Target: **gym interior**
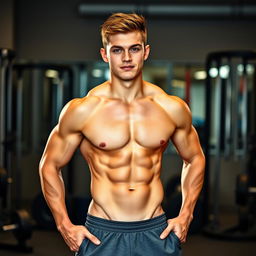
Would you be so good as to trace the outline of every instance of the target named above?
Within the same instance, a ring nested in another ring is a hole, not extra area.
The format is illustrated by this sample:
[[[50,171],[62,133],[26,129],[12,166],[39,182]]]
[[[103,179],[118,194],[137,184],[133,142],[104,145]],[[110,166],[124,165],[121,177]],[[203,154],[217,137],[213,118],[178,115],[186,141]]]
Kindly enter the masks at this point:
[[[256,70],[256,2],[252,0],[143,0],[123,1],[111,0],[106,3],[102,0],[64,0],[60,1],[48,0],[1,0],[0,5],[0,255],[9,256],[26,254],[31,256],[74,255],[68,248],[57,231],[52,216],[42,196],[38,172],[38,164],[51,129],[56,125],[61,108],[72,98],[84,97],[90,89],[110,78],[108,67],[101,59],[99,52],[101,47],[100,26],[108,15],[116,11],[144,13],[148,23],[148,41],[151,47],[151,54],[144,67],[144,79],[158,85],[168,93],[179,97],[186,101],[192,110],[193,123],[198,133],[206,158],[206,166],[204,186],[196,206],[187,242],[182,245],[183,256],[219,255],[246,256],[255,255],[256,247]],[[69,214],[74,224],[83,224],[90,199],[90,175],[88,167],[78,150],[70,162],[62,171],[66,188],[66,201]],[[169,218],[177,216],[181,202],[180,177],[182,161],[171,145],[164,153],[162,168],[162,180],[165,192],[163,206]]]

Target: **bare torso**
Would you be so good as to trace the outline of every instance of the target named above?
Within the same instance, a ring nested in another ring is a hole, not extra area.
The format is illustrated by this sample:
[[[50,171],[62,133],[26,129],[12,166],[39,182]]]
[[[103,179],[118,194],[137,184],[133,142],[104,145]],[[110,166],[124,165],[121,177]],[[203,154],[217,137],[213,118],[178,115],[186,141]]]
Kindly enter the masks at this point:
[[[93,97],[96,104],[85,124],[82,130],[84,137],[80,145],[80,149],[82,154],[88,163],[91,173],[91,194],[93,199],[89,208],[89,214],[107,219],[123,221],[127,221],[148,219],[159,215],[164,212],[161,206],[163,198],[163,187],[160,178],[162,155],[168,144],[169,140],[175,129],[175,126],[170,116],[159,101],[160,97],[164,96],[164,92],[151,84],[147,84],[144,92],[145,96],[128,103],[121,100],[104,96],[104,91],[106,86],[99,87],[88,97]]]

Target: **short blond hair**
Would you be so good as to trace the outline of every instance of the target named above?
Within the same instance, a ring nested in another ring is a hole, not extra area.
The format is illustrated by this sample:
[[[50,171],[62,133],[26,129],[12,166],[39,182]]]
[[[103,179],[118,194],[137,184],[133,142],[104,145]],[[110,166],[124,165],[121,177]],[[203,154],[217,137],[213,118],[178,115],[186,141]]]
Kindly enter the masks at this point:
[[[144,45],[146,45],[147,37],[147,33],[146,22],[145,18],[141,15],[136,14],[134,13],[130,14],[120,13],[114,13],[102,24],[101,29],[102,42],[104,47],[108,44],[110,35],[114,35],[120,33],[126,33],[135,31],[139,31],[141,34]]]

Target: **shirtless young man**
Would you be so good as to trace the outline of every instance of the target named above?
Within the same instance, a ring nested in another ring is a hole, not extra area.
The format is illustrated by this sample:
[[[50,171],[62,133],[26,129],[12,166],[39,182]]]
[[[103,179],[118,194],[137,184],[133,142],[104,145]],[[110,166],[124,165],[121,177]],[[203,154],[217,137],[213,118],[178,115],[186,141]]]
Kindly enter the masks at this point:
[[[155,255],[180,255],[180,242],[185,242],[189,226],[193,216],[193,211],[203,183],[205,159],[196,132],[191,123],[191,114],[186,104],[179,98],[168,95],[157,86],[142,80],[142,69],[144,61],[148,58],[150,47],[146,43],[146,31],[144,17],[134,14],[126,14],[118,13],[109,17],[102,26],[102,38],[104,47],[100,50],[103,60],[109,64],[110,70],[110,80],[92,89],[86,97],[72,100],[63,109],[58,123],[51,133],[40,163],[40,174],[42,190],[55,219],[57,227],[70,249],[78,255],[116,256]],[[72,224],[68,216],[65,204],[65,194],[63,180],[61,174],[61,168],[68,163],[77,147],[89,165],[91,174],[91,190],[92,200],[88,210],[87,220],[85,226],[77,226]],[[184,161],[181,180],[183,201],[179,214],[176,218],[167,220],[161,205],[164,194],[160,176],[162,155],[170,140],[173,144]]]

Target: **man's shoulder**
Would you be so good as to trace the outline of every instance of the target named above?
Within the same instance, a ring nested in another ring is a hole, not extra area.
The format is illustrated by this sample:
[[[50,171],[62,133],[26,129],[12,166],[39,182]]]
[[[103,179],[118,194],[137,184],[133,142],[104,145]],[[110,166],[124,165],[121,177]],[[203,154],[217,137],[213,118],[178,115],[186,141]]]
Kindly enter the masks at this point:
[[[156,85],[146,81],[144,81],[145,84],[147,89],[148,95],[149,93],[152,97],[153,95],[155,99],[160,101],[163,103],[169,104],[173,104],[182,105],[186,103],[183,100],[176,96],[167,94],[163,89]]]
[[[143,81],[145,94],[148,96],[152,96],[153,97],[157,95],[166,94],[165,91],[158,86],[149,82],[145,81]]]
[[[90,111],[95,108],[95,106],[101,102],[106,94],[107,94],[108,85],[107,82],[105,82],[101,84],[96,86],[89,91],[85,97],[81,98],[76,98],[70,101],[67,105],[67,109],[73,112],[73,111],[78,112],[82,111],[82,112],[86,113],[87,110]]]
[[[159,104],[168,109],[170,109],[170,108],[177,111],[177,110],[181,110],[181,111],[185,108],[187,108],[187,104],[180,98],[176,96],[165,93],[166,94],[157,94],[155,97],[155,99]]]
[[[70,101],[66,104],[62,110],[60,115],[59,122],[60,125],[68,126],[72,126],[78,127],[82,126],[89,117],[100,101],[100,98],[95,96],[86,96],[82,98],[75,98]]]
[[[100,98],[96,96],[86,96],[82,98],[75,98],[68,102],[64,108],[63,109],[63,114],[77,114],[79,115],[83,113],[84,114],[92,109],[100,102]]]
[[[93,97],[98,98],[98,100],[103,97],[108,95],[109,93],[109,89],[110,89],[108,81],[107,81],[103,83],[99,85],[98,85],[93,88],[87,93],[87,97]]]
[[[185,106],[186,104],[183,100],[176,96],[171,95],[167,94],[164,90],[159,87],[158,86],[148,82],[146,82],[147,90],[147,94],[153,98],[154,100],[155,101],[163,107],[166,108],[174,107],[177,108],[181,108]]]
[[[176,96],[167,94],[166,92],[160,92],[160,90],[158,94],[157,92],[153,97],[154,101],[158,104],[165,110],[168,115],[177,125],[178,126],[182,126],[186,122],[190,122],[191,120],[191,113],[189,108],[185,101],[184,101],[180,98]]]
[[[60,130],[77,131],[81,131],[89,119],[89,118],[94,112],[97,108],[97,106],[101,103],[103,99],[95,93],[92,91],[88,93],[85,97],[79,98],[75,98],[71,100],[65,105],[60,114],[58,126]]]

